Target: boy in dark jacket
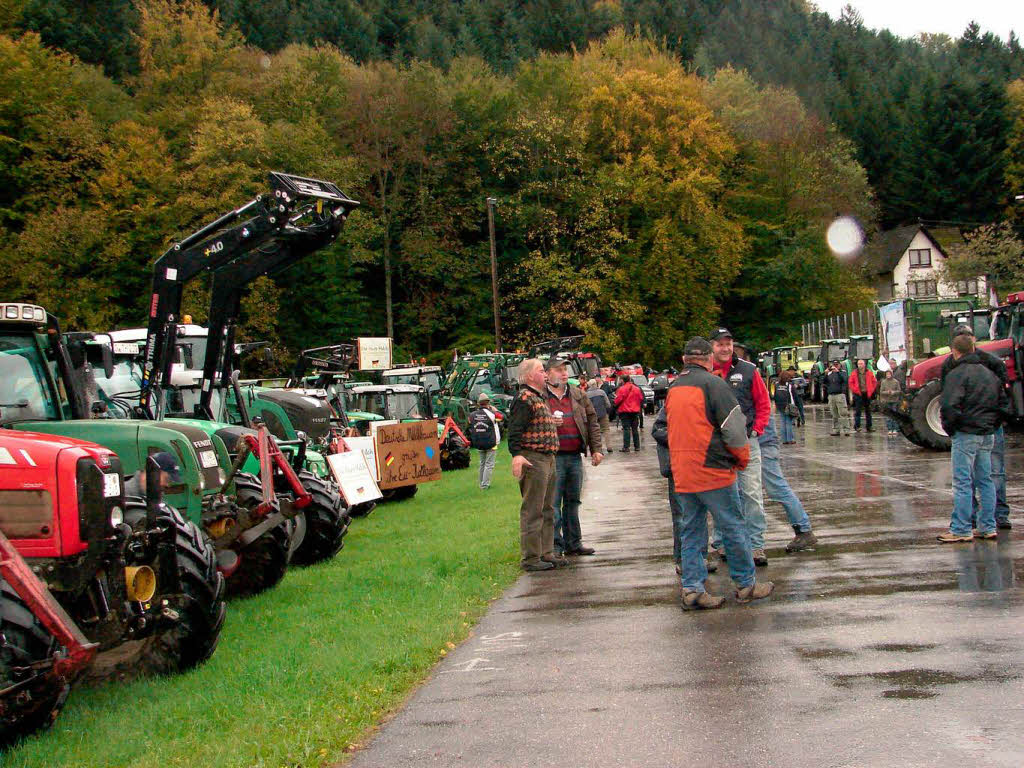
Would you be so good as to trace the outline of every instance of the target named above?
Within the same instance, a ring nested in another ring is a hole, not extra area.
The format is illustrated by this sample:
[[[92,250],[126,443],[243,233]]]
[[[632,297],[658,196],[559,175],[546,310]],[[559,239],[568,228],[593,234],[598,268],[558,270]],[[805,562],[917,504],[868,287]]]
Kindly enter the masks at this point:
[[[1005,394],[1000,379],[981,360],[975,349],[973,336],[960,335],[953,338],[952,355],[954,362],[945,378],[942,393],[940,416],[943,427],[952,438],[952,459],[954,503],[949,530],[938,536],[940,543],[972,542],[972,507],[974,487],[979,491],[980,503],[977,515],[978,538],[996,539],[995,502],[995,489],[992,479],[991,455],[996,431],[1002,424]]]

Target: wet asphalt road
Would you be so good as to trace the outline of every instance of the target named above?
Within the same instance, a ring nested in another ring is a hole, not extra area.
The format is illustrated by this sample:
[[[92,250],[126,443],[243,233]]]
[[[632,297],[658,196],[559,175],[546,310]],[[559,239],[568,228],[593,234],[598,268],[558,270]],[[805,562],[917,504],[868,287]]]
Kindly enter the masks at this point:
[[[703,613],[683,613],[671,557],[670,518],[651,439],[639,455],[615,453],[604,466],[588,473],[582,515],[585,540],[599,552],[562,571],[525,575],[495,604],[468,641],[444,660],[432,677],[354,760],[353,766],[717,766],[804,766],[835,767],[1024,766],[1024,438],[1008,435],[1008,487],[1015,531],[1000,531],[999,541],[942,546],[933,539],[948,523],[951,504],[949,455],[927,452],[878,431],[837,438],[828,437],[823,410],[813,408],[795,446],[784,447],[784,471],[810,514],[820,541],[816,550],[787,556],[782,549],[792,534],[779,504],[767,503],[769,566],[758,575],[776,581],[776,592],[768,601]],[[722,570],[709,578],[709,592],[732,595]]]

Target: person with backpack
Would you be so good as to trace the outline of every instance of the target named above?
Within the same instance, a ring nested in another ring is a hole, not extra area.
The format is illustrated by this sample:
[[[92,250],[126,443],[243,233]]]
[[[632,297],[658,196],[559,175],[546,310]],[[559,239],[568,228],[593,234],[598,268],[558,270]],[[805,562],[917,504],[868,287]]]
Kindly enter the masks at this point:
[[[472,447],[480,451],[479,485],[481,489],[489,489],[494,468],[500,437],[500,430],[498,424],[498,414],[490,403],[490,396],[486,393],[481,393],[478,398],[478,408],[470,413],[469,420],[469,438]]]
[[[799,410],[796,406],[792,371],[786,370],[781,373],[775,389],[774,398],[775,405],[780,417],[782,441],[784,445],[795,444],[794,425],[794,420],[799,417]]]

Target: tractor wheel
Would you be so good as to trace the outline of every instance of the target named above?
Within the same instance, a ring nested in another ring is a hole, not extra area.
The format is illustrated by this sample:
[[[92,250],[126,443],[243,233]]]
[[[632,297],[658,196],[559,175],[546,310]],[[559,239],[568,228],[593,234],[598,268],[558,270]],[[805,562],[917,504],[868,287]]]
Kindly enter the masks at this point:
[[[292,555],[292,562],[298,565],[308,565],[332,558],[344,546],[344,537],[351,521],[340,495],[326,482],[304,469],[297,474],[304,489],[312,495],[312,502],[302,511],[305,518],[305,535],[302,542]]]
[[[940,421],[941,382],[937,379],[929,382],[922,387],[911,402],[910,417],[913,429],[920,438],[920,445],[936,450],[947,451],[951,449],[951,440],[943,428]]]
[[[30,665],[52,658],[60,650],[56,641],[7,582],[0,581],[0,690],[30,680],[34,674]],[[0,748],[6,747],[21,738],[51,725],[57,716],[70,689],[70,681],[48,675],[44,672],[19,692],[0,698]]]
[[[273,587],[283,578],[288,566],[290,536],[286,524],[281,524],[267,531],[255,541],[237,552],[240,561],[236,569],[227,579],[227,597],[235,598],[252,596]],[[262,490],[258,480],[250,475],[239,473],[235,479],[238,505],[252,509],[262,502]]]
[[[349,515],[353,518],[362,517],[367,517],[375,508],[377,503],[376,500],[355,505],[348,510]]]
[[[415,496],[418,490],[418,484],[415,484],[382,491],[384,501],[399,501],[411,498]]]
[[[224,578],[217,568],[214,548],[207,535],[174,508],[164,505],[159,521],[174,528],[176,567],[185,601],[180,612],[180,619],[173,628],[147,639],[139,660],[140,671],[149,674],[171,674],[185,671],[201,664],[212,656],[218,643],[226,612]],[[125,519],[129,519],[135,506],[144,518],[146,505],[127,500]]]

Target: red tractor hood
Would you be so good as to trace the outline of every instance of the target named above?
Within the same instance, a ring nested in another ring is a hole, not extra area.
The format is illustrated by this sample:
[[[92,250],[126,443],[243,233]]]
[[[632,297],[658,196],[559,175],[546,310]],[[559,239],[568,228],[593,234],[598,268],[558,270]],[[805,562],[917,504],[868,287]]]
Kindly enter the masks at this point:
[[[939,378],[943,363],[949,358],[951,354],[947,354],[927,359],[913,366],[908,377],[908,388],[917,389],[932,380]],[[1009,338],[1004,340],[981,342],[977,344],[977,348],[988,352],[1000,358],[1005,358],[1012,353],[1013,342]]]
[[[5,463],[6,453],[11,454],[18,465],[32,466],[32,461],[36,465],[53,464],[61,451],[70,448],[82,448],[97,457],[115,455],[112,451],[94,443],[73,438],[48,434],[0,429],[0,448],[5,448],[7,452],[0,451],[0,466]]]

